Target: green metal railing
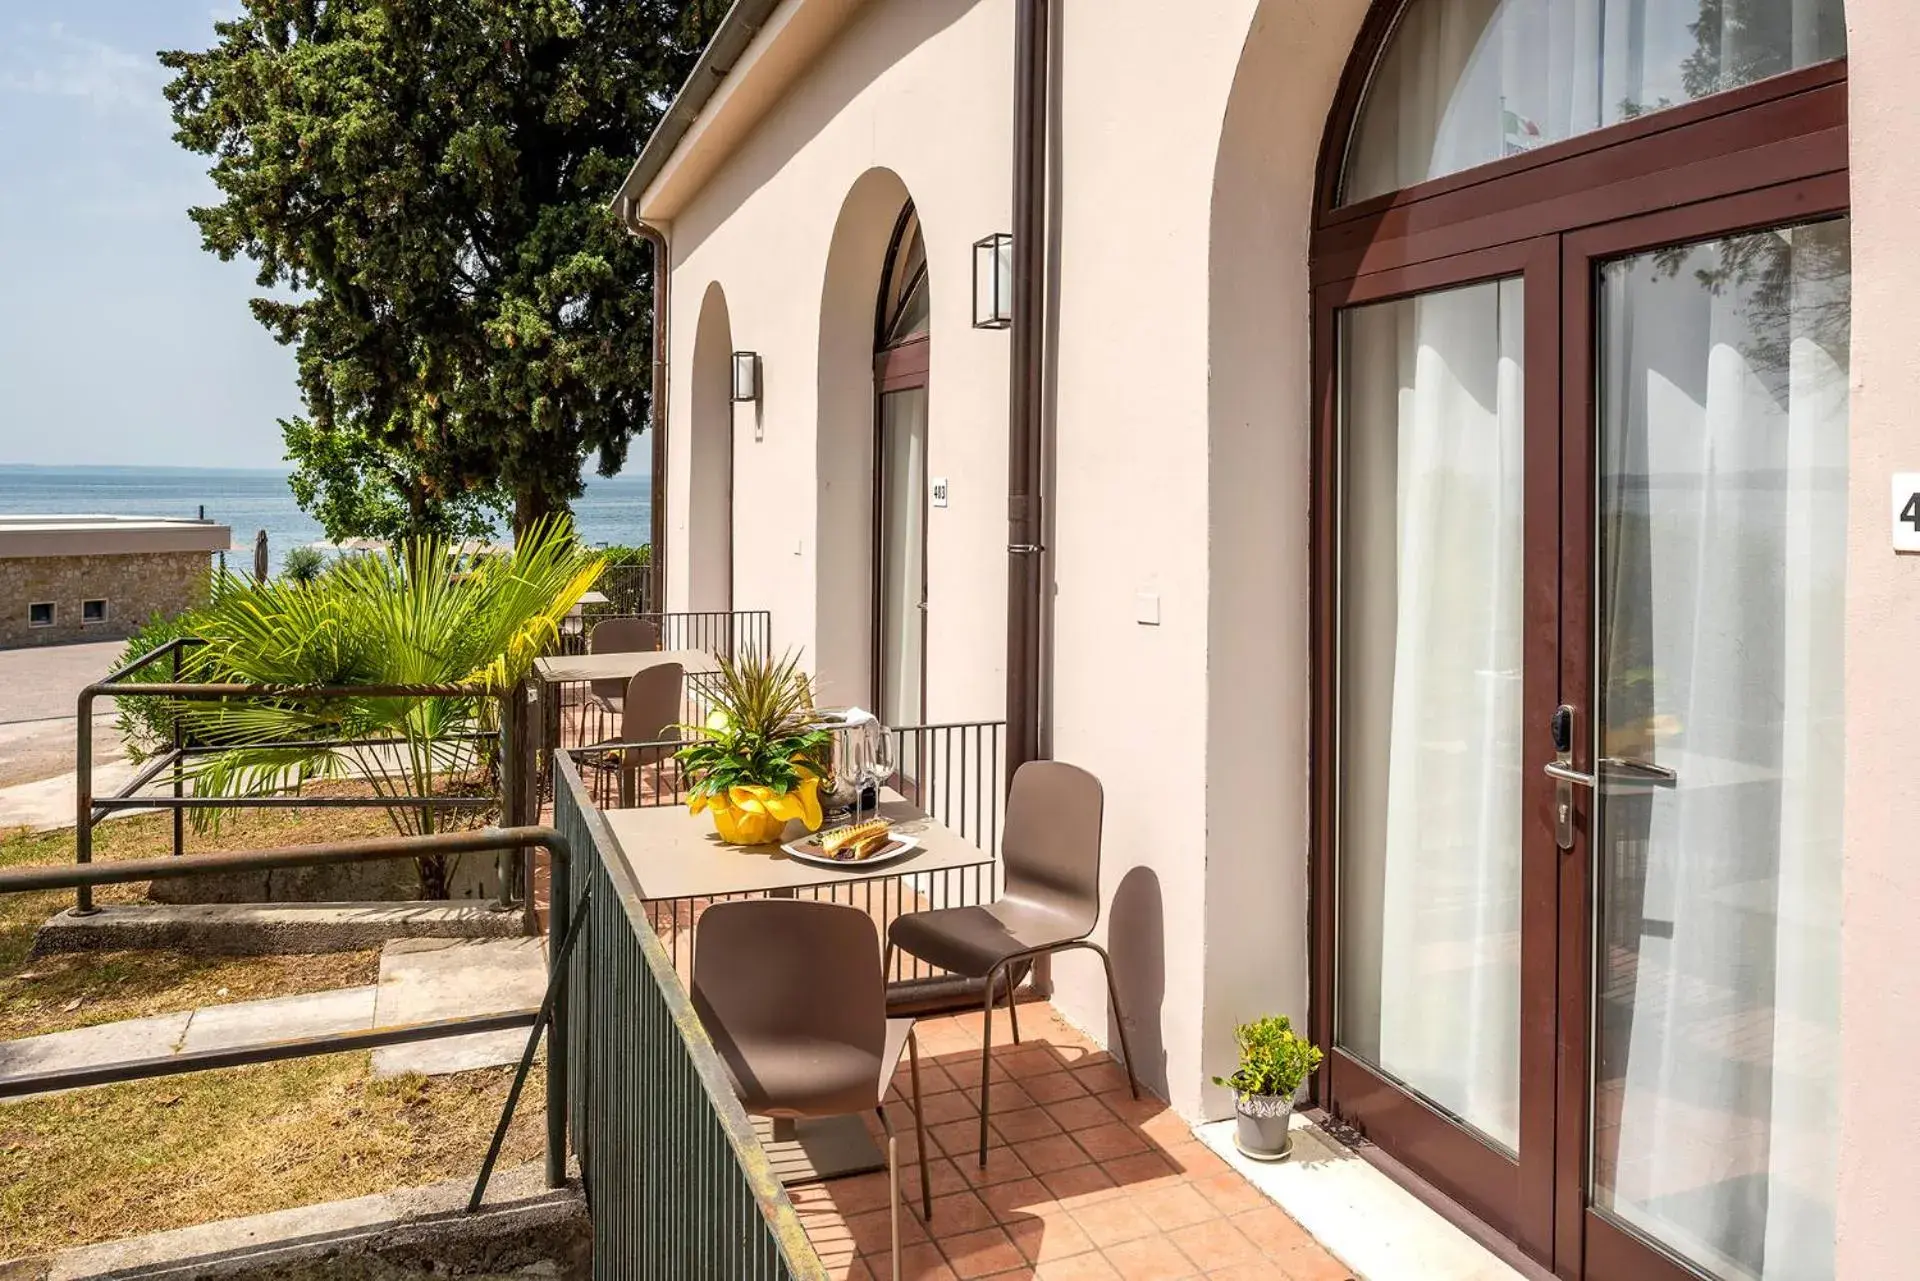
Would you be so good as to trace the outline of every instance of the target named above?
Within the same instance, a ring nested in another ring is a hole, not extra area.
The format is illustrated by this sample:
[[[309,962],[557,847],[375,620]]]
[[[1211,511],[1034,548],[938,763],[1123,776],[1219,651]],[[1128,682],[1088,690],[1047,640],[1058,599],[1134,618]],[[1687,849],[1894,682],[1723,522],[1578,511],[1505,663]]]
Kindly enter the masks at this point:
[[[595,1281],[688,1281],[825,1281],[827,1274],[731,1086],[727,1075],[662,944],[652,930],[634,877],[565,752],[554,755],[555,825],[574,854],[572,900],[584,930],[569,966],[567,1074],[574,1148],[592,1213]]]

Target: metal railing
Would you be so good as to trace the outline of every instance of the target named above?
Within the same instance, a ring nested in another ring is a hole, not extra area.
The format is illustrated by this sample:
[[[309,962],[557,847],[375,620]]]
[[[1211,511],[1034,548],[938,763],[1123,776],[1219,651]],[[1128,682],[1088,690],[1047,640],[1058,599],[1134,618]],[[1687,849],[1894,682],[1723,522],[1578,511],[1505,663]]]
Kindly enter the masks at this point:
[[[583,610],[580,627],[563,632],[560,652],[572,654],[586,653],[587,637],[594,625],[614,619],[639,619],[653,623],[660,633],[661,650],[701,650],[731,659],[748,652],[769,653],[772,641],[771,611],[765,610],[587,613]]]
[[[1004,721],[898,727],[890,730],[896,768],[887,785],[945,827],[997,857],[1004,806],[1003,751]],[[646,808],[686,804],[688,781],[674,754],[682,742],[600,744],[563,751],[581,782],[583,799],[600,809]],[[998,895],[998,864],[925,873],[903,872],[896,876],[876,875],[797,891],[810,899],[856,906],[871,916],[883,937],[891,921],[908,912],[987,904]],[[900,951],[888,976],[897,1008],[933,1009],[978,1004],[949,974]],[[688,962],[699,917],[711,903],[738,896],[646,900],[647,919],[677,969]]]
[[[529,1039],[468,1208],[478,1208],[543,1032],[550,1031],[546,1085],[545,1172],[549,1188],[565,1184],[570,1032],[565,984],[557,982],[577,941],[571,910],[584,899],[572,889],[573,848],[553,828],[525,827],[294,847],[284,849],[124,861],[68,867],[37,867],[0,871],[0,895],[73,889],[248,871],[267,871],[543,847],[549,856],[555,899],[548,993],[540,1008],[288,1039],[253,1045],[189,1051],[82,1068],[20,1074],[0,1081],[0,1099],[420,1042],[476,1033],[528,1028]]]
[[[707,1277],[744,1281],[823,1281],[827,1275],[696,1014],[673,962],[651,927],[631,869],[596,811],[571,760],[563,753],[555,756],[555,823],[577,856],[575,889],[554,885],[554,907],[571,892],[585,934],[567,969],[572,1045],[566,1059],[574,1144],[591,1210],[596,1281],[639,1281]]]
[[[178,703],[260,700],[316,704],[346,698],[460,698],[483,702],[497,699],[490,691],[467,685],[352,686],[316,687],[181,681],[183,661],[189,648],[205,643],[195,637],[175,639],[84,688],[77,698],[76,753],[75,864],[91,864],[96,825],[117,811],[158,810],[171,811],[171,854],[177,858],[185,855],[185,816],[191,810],[216,811],[255,809],[351,809],[414,810],[423,813],[481,811],[502,806],[502,795],[427,796],[378,788],[372,796],[305,795],[296,790],[249,796],[195,796],[186,794],[191,761],[228,750],[225,745],[188,742],[179,710],[168,715],[170,743],[115,792],[105,797],[94,796],[93,707],[98,698],[156,698]],[[404,744],[398,739],[318,739],[284,743],[247,743],[248,749],[295,748],[316,753],[345,750],[379,752]],[[472,753],[476,769],[500,737],[496,730],[444,736]],[[76,891],[75,913],[85,915],[95,911],[90,885],[82,883]],[[155,682],[130,678],[169,660],[172,680]],[[500,870],[502,896],[509,899],[518,877],[509,865]],[[154,795],[146,791],[157,781],[170,778],[170,791]],[[511,769],[511,754],[501,751],[495,757],[504,769]]]

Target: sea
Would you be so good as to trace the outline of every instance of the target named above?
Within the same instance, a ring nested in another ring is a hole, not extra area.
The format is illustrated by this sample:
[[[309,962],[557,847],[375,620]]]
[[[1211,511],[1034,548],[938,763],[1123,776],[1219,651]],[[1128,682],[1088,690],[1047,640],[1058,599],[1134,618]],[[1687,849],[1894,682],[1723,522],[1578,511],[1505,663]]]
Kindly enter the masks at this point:
[[[96,466],[39,466],[0,464],[0,514],[92,514],[184,517],[200,516],[231,527],[235,548],[249,566],[257,530],[267,531],[271,559],[276,566],[291,546],[322,544],[325,536],[317,522],[297,506],[283,471],[265,470]],[[651,528],[651,486],[647,476],[605,478],[589,475],[585,494],[572,505],[580,539],[592,545],[640,544],[649,541]]]

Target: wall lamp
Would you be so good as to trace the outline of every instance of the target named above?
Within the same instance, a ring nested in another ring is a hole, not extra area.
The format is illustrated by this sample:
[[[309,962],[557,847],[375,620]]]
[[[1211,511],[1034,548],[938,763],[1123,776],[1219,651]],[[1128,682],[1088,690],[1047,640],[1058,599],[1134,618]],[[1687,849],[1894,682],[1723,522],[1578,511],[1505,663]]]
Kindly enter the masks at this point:
[[[732,356],[732,400],[736,403],[756,403],[761,399],[760,356],[753,351],[735,351]]]
[[[997,233],[976,242],[973,247],[973,294],[974,306],[973,327],[977,329],[1006,329],[1012,326],[1013,266],[1013,235],[1006,233]]]

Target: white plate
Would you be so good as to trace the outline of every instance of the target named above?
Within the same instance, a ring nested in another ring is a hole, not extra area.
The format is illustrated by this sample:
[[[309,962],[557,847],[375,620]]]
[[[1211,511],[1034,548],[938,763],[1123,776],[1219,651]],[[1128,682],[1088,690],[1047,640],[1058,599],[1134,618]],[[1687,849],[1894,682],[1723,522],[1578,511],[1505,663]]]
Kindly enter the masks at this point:
[[[841,870],[861,870],[895,861],[920,847],[920,843],[915,837],[898,833],[890,833],[890,845],[877,855],[859,860],[836,860],[818,852],[816,836],[810,836],[804,841],[783,844],[781,848],[797,860]]]

